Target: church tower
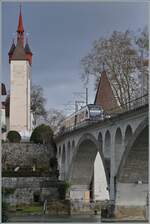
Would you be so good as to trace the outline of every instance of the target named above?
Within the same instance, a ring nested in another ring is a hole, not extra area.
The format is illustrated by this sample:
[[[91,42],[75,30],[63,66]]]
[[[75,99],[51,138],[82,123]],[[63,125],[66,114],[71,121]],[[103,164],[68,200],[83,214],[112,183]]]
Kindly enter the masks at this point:
[[[23,21],[21,9],[21,5],[20,7],[20,11],[18,23],[16,45],[14,39],[8,54],[9,55],[10,71],[10,111],[9,130],[15,130],[19,132],[22,136],[29,136],[31,131],[31,119],[30,100],[31,102],[30,95],[31,75],[32,57],[32,53],[29,46],[28,41],[27,39],[25,44],[24,45],[25,40],[24,33]]]

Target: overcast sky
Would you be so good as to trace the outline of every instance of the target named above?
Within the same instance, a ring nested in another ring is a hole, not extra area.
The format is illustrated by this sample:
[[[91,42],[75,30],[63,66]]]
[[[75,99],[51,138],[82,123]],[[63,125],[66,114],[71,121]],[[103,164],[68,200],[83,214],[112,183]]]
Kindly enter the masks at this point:
[[[25,32],[29,33],[28,40],[33,53],[32,76],[32,83],[41,85],[44,90],[44,94],[47,101],[46,108],[66,109],[64,105],[70,102],[74,103],[75,100],[81,100],[80,96],[75,96],[73,92],[84,92],[85,88],[81,80],[80,60],[90,51],[93,41],[101,37],[108,36],[115,30],[120,31],[124,31],[128,29],[136,31],[148,24],[148,3],[142,1],[140,2],[125,2],[98,2],[97,3],[65,2],[60,3],[56,2],[32,2],[34,3],[26,2],[23,3],[22,12]],[[19,9],[19,3],[8,3],[4,2],[2,5],[2,42],[3,80],[9,90],[9,74],[8,51],[11,45],[13,36],[17,34],[16,33],[18,23]],[[89,103],[93,103],[95,95],[93,80],[90,80],[89,86]],[[67,113],[72,111],[66,111]]]

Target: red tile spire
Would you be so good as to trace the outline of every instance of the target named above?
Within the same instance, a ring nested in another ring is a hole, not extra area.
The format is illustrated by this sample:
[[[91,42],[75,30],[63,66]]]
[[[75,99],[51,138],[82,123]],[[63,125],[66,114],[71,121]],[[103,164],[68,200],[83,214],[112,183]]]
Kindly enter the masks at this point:
[[[21,7],[21,3],[20,5],[20,11],[18,23],[18,27],[17,31],[18,35],[17,36],[17,40],[20,40],[20,38],[23,46],[24,44],[24,34],[23,21]]]
[[[23,23],[22,15],[21,8],[22,7],[20,3],[20,11],[18,24],[18,28],[17,32],[22,33],[24,32]]]

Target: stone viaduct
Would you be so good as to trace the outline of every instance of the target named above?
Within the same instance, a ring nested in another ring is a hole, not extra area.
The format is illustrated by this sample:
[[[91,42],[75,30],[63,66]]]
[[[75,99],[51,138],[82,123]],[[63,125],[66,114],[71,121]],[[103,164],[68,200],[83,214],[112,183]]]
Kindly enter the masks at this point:
[[[70,199],[74,199],[83,200],[86,192],[90,191],[90,187],[94,171],[94,163],[98,153],[99,152],[101,163],[97,171],[100,177],[106,180],[106,185],[107,189],[103,189],[102,194],[106,194],[107,190],[109,197],[109,199],[114,201],[116,206],[145,206],[148,194],[148,104],[117,115],[95,123],[89,123],[73,129],[60,135],[56,136],[57,151],[57,155],[60,173],[60,179],[69,181],[71,185],[70,190]],[[105,180],[99,180],[101,183]],[[101,176],[101,173],[106,174]],[[98,177],[94,176],[95,180]]]

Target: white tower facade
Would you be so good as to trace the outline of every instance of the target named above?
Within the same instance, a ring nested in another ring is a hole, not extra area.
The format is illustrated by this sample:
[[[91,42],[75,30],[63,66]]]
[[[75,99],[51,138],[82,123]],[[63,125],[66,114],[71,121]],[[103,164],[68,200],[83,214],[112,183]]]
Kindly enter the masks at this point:
[[[9,54],[10,72],[10,111],[9,126],[9,130],[14,130],[18,131],[21,135],[23,137],[27,137],[30,135],[31,131],[31,101],[30,97],[31,81],[31,73],[32,57],[32,53],[29,47],[27,40],[25,46],[24,45],[24,36],[23,21],[22,19],[21,8],[19,18],[17,34],[17,42],[15,46],[14,40],[12,45],[8,54]]]
[[[31,71],[31,67],[28,61],[24,61],[22,60],[18,61],[14,61],[12,60],[10,64],[10,72],[11,74],[10,79],[11,77],[10,84],[11,82],[10,89],[10,130],[15,130],[20,132],[24,132],[29,131],[31,130],[30,103],[30,85]]]

